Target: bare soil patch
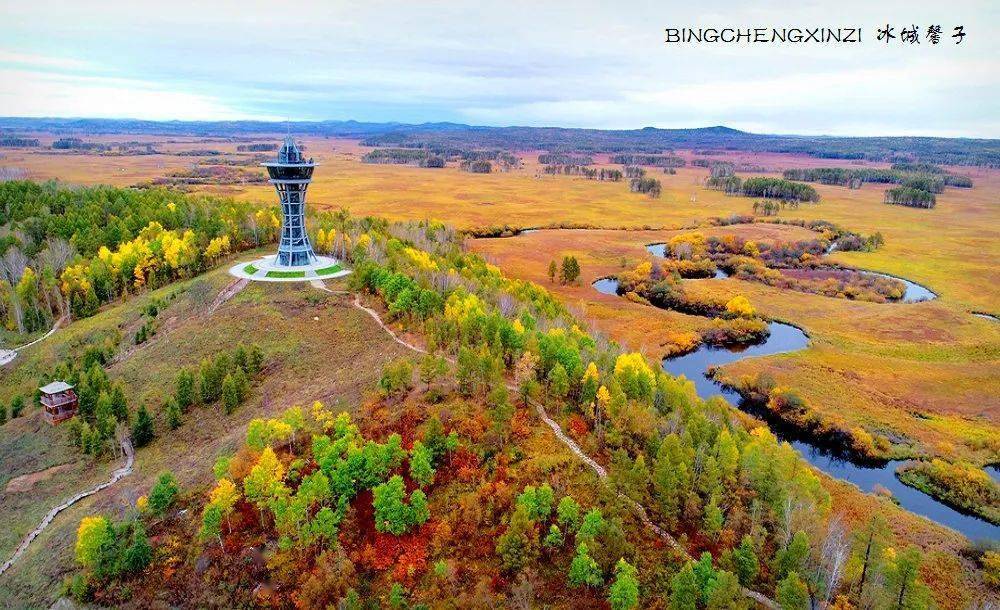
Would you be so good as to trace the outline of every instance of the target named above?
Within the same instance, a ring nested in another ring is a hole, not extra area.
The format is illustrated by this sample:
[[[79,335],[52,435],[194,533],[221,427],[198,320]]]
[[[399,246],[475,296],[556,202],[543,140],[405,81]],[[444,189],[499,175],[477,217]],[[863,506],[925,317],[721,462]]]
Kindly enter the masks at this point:
[[[50,479],[52,477],[72,468],[73,463],[66,463],[54,466],[35,472],[22,475],[9,480],[4,493],[16,493],[30,490],[36,483]]]

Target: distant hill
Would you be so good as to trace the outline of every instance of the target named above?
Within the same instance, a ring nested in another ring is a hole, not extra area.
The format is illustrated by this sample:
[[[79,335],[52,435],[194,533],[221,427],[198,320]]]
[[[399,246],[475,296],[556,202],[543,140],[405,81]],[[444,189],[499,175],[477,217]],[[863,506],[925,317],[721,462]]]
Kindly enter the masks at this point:
[[[987,139],[914,137],[849,137],[755,134],[722,126],[688,129],[663,129],[651,127],[629,130],[607,130],[549,127],[502,127],[476,126],[445,122],[416,124],[331,121],[285,123],[256,121],[147,121],[130,119],[24,118],[0,118],[0,132],[5,135],[36,131],[64,134],[139,134],[212,137],[247,137],[291,131],[303,135],[360,138],[365,145],[428,148],[500,148],[504,149],[594,152],[636,152],[655,153],[673,149],[691,149],[797,153],[823,158],[898,162],[915,161],[944,164],[1000,167],[1000,140]]]

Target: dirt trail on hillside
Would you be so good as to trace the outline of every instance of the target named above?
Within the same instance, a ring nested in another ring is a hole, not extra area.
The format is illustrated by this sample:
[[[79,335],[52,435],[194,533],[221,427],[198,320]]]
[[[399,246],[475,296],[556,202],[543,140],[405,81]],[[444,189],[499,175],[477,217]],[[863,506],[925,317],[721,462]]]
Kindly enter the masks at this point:
[[[41,337],[24,345],[10,349],[0,348],[0,367],[14,360],[17,356],[19,352],[32,346],[46,339],[56,332],[68,318],[65,316],[57,320],[49,331]]]
[[[219,307],[244,289],[248,285],[250,280],[244,278],[239,279],[235,279],[220,292],[209,307],[208,312],[209,315],[213,314]]]
[[[9,560],[0,567],[0,575],[4,574],[20,557],[27,549],[30,544],[54,519],[59,513],[81,500],[113,485],[126,476],[132,473],[134,461],[134,449],[128,437],[122,439],[121,446],[126,458],[125,464],[111,474],[109,480],[77,494],[49,511],[38,526],[25,537]]]
[[[17,493],[26,491],[30,489],[37,483],[48,479],[55,475],[72,467],[73,463],[66,463],[57,465],[38,471],[18,476],[9,480],[4,493]]]

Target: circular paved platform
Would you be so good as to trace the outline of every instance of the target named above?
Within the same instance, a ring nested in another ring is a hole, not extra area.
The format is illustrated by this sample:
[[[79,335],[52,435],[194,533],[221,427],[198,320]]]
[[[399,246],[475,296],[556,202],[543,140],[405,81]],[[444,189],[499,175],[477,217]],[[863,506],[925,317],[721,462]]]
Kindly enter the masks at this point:
[[[338,260],[329,257],[317,256],[317,262],[306,266],[289,267],[276,264],[276,255],[269,255],[254,261],[238,263],[229,269],[229,273],[236,277],[255,281],[274,282],[298,282],[339,278],[350,273]]]

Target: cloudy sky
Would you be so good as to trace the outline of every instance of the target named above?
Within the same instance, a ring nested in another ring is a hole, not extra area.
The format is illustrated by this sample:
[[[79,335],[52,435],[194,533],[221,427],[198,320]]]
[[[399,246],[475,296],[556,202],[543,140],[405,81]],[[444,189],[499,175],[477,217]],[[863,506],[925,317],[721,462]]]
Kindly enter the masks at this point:
[[[1000,3],[993,0],[786,2],[758,1],[512,1],[480,3],[464,1],[243,1],[0,0],[0,116],[128,117],[150,119],[346,119],[411,122],[450,121],[478,124],[615,128],[727,126],[770,133],[1000,137]],[[861,27],[863,45],[664,45],[664,27]],[[889,23],[896,33],[913,24],[920,29],[920,45],[876,42],[876,29]],[[936,47],[924,39],[927,25],[941,25],[945,36]],[[957,24],[968,34],[959,46],[949,36]]]

